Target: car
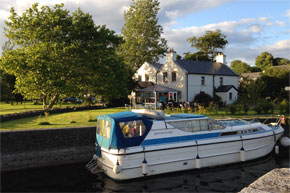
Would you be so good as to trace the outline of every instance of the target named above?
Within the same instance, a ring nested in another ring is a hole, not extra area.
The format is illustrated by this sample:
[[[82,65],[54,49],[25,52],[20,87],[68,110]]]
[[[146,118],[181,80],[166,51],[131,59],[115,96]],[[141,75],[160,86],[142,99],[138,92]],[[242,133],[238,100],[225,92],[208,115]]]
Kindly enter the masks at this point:
[[[64,102],[78,103],[79,104],[83,103],[83,100],[80,99],[76,97],[68,97],[64,99]]]

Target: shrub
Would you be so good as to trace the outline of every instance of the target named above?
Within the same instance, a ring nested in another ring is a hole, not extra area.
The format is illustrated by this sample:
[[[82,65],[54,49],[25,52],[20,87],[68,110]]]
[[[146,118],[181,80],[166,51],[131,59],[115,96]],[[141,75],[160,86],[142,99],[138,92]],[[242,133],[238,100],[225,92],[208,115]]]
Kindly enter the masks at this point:
[[[259,104],[255,104],[257,105],[253,108],[254,110],[257,114],[261,114],[262,113],[262,109],[260,104],[258,103]]]
[[[198,105],[198,114],[205,114],[206,110],[204,106],[200,105]]]
[[[273,106],[270,101],[264,100],[262,101],[261,101],[260,105],[263,112],[263,113],[267,114],[272,108],[273,110]]]
[[[287,113],[289,113],[289,103],[285,98],[279,105],[279,110],[280,114]]]
[[[237,108],[235,104],[229,104],[231,105],[227,105],[227,108],[231,114],[235,114],[237,110]]]
[[[249,108],[248,104],[243,104],[243,110],[245,113],[246,115],[247,113],[249,109]]]
[[[218,103],[222,101],[221,97],[215,94],[214,95],[212,99],[213,102]]]
[[[200,93],[196,95],[193,101],[195,103],[197,103],[202,104],[202,105],[207,107],[210,101],[212,101],[212,100],[211,96],[207,94],[204,92],[200,92]]]
[[[46,121],[41,121],[43,122],[39,122],[38,125],[50,125],[50,123]]]

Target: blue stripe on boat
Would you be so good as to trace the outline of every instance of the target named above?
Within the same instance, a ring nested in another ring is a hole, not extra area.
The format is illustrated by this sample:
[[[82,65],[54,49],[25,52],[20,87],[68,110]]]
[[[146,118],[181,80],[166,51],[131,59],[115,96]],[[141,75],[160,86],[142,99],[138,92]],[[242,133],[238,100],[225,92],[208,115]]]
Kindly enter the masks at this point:
[[[214,138],[219,136],[221,132],[218,132],[216,133],[200,134],[184,136],[172,137],[167,138],[149,139],[144,141],[141,145],[141,146],[145,146],[161,144],[171,143],[182,142],[194,140],[206,139],[210,138]]]

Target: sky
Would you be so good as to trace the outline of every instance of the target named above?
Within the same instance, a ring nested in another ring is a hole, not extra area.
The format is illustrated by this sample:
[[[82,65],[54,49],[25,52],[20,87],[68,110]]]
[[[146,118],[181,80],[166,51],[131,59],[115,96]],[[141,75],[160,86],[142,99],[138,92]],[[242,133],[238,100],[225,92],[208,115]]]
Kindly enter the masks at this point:
[[[186,40],[193,36],[200,37],[208,30],[213,30],[220,29],[222,33],[226,35],[228,43],[223,51],[227,58],[227,64],[230,65],[230,62],[238,59],[252,66],[255,64],[255,58],[264,51],[271,53],[275,57],[281,57],[290,59],[290,0],[159,0],[160,4],[160,9],[158,15],[159,23],[163,28],[163,32],[162,36],[166,39],[169,47],[174,49],[181,56],[186,52],[196,52],[195,48],[190,47],[190,43]],[[64,3],[64,8],[73,12],[79,7],[85,12],[92,15],[96,25],[105,25],[119,35],[124,22],[124,13],[130,6],[131,0],[0,0],[0,51],[2,54],[2,46],[7,39],[4,37],[4,22],[10,15],[9,11],[12,6],[18,14],[31,7],[34,2],[38,2],[41,6],[46,5],[52,6],[60,3]]]

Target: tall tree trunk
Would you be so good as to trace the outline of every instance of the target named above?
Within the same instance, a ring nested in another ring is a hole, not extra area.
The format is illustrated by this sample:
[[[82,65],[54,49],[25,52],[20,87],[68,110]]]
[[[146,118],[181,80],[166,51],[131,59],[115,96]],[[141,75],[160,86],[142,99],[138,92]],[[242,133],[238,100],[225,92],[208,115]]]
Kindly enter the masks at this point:
[[[45,110],[46,112],[47,108],[47,96],[45,95],[44,94],[42,99],[43,103],[43,110]]]
[[[48,105],[48,110],[51,110],[55,102],[58,98],[59,94],[56,94],[52,99],[50,102],[49,107]]]

